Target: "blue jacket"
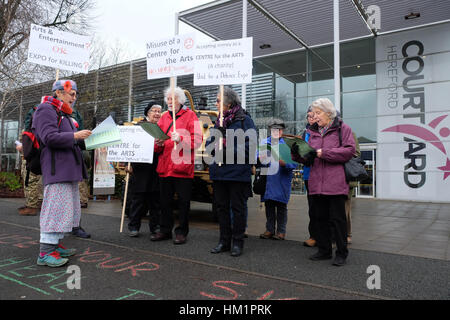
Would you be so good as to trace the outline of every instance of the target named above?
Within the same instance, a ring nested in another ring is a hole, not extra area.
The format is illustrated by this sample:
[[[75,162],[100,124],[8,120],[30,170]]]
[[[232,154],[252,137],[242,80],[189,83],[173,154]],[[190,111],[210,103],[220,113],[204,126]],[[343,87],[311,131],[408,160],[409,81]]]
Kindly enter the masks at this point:
[[[248,138],[245,139],[245,143],[238,145],[237,142],[237,138],[235,138],[233,151],[234,155],[234,163],[230,164],[224,163],[220,166],[214,162],[209,166],[210,179],[214,181],[216,180],[223,181],[232,181],[251,182],[251,165],[256,162],[256,154],[250,154],[254,148],[250,148],[250,142]],[[256,129],[253,121],[249,115],[245,114],[245,119],[234,120],[227,129],[234,129],[232,130],[243,129],[245,133],[248,129],[253,129],[256,138]],[[241,156],[245,154],[245,164],[237,164],[238,155]],[[216,143],[215,138],[212,134],[207,141],[206,146],[212,143]],[[226,163],[226,148],[231,146],[231,142],[228,140],[224,149],[224,160]],[[218,145],[218,138],[217,143]]]
[[[268,200],[272,200],[288,204],[290,198],[291,190],[291,184],[293,176],[293,170],[297,168],[297,164],[289,163],[284,167],[280,166],[276,174],[267,175],[266,190],[264,196],[261,196],[261,202]],[[261,143],[271,145],[271,137],[269,137]],[[284,138],[281,138],[279,142],[281,144],[285,144]]]
[[[305,166],[303,168],[303,180],[309,180],[310,168],[311,167]],[[305,136],[304,141],[308,142],[309,141],[310,133],[308,132],[306,132]]]

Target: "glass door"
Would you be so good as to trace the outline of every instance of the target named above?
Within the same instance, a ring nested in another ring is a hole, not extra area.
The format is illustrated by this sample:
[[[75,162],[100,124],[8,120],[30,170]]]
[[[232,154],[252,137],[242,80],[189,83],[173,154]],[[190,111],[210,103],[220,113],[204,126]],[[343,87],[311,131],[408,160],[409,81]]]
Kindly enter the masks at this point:
[[[376,181],[375,176],[375,172],[376,146],[370,145],[361,145],[361,157],[365,162],[365,168],[369,176],[369,178],[365,180],[358,182],[358,186],[356,188],[356,197],[367,198],[375,198],[375,189],[376,191],[375,185]]]

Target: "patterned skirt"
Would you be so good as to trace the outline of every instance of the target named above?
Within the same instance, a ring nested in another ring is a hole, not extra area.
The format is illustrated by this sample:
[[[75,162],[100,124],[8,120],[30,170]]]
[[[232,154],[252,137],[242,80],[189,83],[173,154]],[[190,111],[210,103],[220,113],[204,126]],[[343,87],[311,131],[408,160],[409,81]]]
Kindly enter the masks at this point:
[[[45,233],[56,232],[71,232],[73,227],[78,227],[80,222],[81,214],[79,191],[78,182],[73,182],[71,183],[55,183],[46,185],[44,189],[44,198],[42,204],[40,215],[40,231]]]

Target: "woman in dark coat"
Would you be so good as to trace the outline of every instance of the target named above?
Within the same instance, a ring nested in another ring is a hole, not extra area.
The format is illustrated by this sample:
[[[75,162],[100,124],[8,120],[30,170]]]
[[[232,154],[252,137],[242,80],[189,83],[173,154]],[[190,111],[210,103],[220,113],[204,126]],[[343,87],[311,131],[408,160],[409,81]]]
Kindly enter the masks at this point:
[[[73,228],[79,227],[81,212],[78,183],[88,176],[85,168],[80,145],[84,146],[84,141],[92,132],[88,130],[78,131],[72,117],[72,106],[76,99],[77,93],[77,87],[75,82],[70,80],[59,80],[52,85],[53,96],[47,96],[43,98],[34,115],[32,129],[38,139],[41,151],[40,158],[44,189],[44,197],[40,217],[40,253],[37,261],[37,265],[45,265],[53,267],[61,266],[67,263],[67,258],[75,253],[75,249],[66,249],[59,243],[65,232],[71,232]]]
[[[222,134],[223,140],[223,155],[225,155],[225,161],[211,163],[209,168],[210,178],[213,182],[214,194],[214,199],[216,203],[220,227],[220,239],[218,245],[210,251],[213,253],[219,253],[231,250],[231,255],[236,257],[241,255],[243,250],[245,229],[246,225],[245,206],[251,186],[251,161],[256,159],[256,141],[252,143],[255,148],[253,155],[250,147],[251,143],[248,137],[245,138],[244,143],[239,144],[237,137],[230,134],[241,129],[243,134],[254,134],[256,140],[256,133],[255,126],[252,119],[241,106],[239,96],[232,89],[224,88],[223,100],[224,112],[224,118],[221,126],[219,118],[215,125],[216,133]],[[207,141],[207,145],[213,143],[217,149],[220,139],[216,139],[217,135],[212,133],[211,139]],[[231,222],[230,206],[234,216]],[[220,95],[217,98],[217,106],[220,102]],[[233,155],[234,159],[228,159],[229,155]],[[240,163],[240,157],[243,163]]]
[[[129,234],[132,238],[138,236],[142,218],[150,211],[149,227],[152,238],[159,230],[161,208],[160,207],[160,191],[159,178],[156,170],[158,163],[159,154],[154,151],[152,163],[132,163],[133,182],[132,186],[132,201],[130,210],[128,227],[130,232]],[[150,102],[144,111],[145,121],[151,122],[156,124],[161,116],[162,107],[154,102]]]

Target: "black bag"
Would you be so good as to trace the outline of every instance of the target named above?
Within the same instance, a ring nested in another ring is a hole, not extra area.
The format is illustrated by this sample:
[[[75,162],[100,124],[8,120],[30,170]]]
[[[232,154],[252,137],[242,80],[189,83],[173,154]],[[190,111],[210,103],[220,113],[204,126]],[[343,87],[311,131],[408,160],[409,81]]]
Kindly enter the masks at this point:
[[[266,190],[267,175],[262,175],[260,170],[256,172],[255,177],[253,184],[253,192],[256,194],[260,195],[264,195]]]
[[[361,181],[366,179],[369,178],[369,177],[364,167],[365,162],[358,157],[354,157],[344,164],[345,173],[347,182],[348,181]]]
[[[359,157],[354,157],[344,164],[345,173],[347,182],[354,181],[361,181],[366,179],[370,177],[369,176],[366,171],[364,166],[365,162]],[[340,122],[339,129],[339,140],[341,147],[342,145],[341,124]]]

